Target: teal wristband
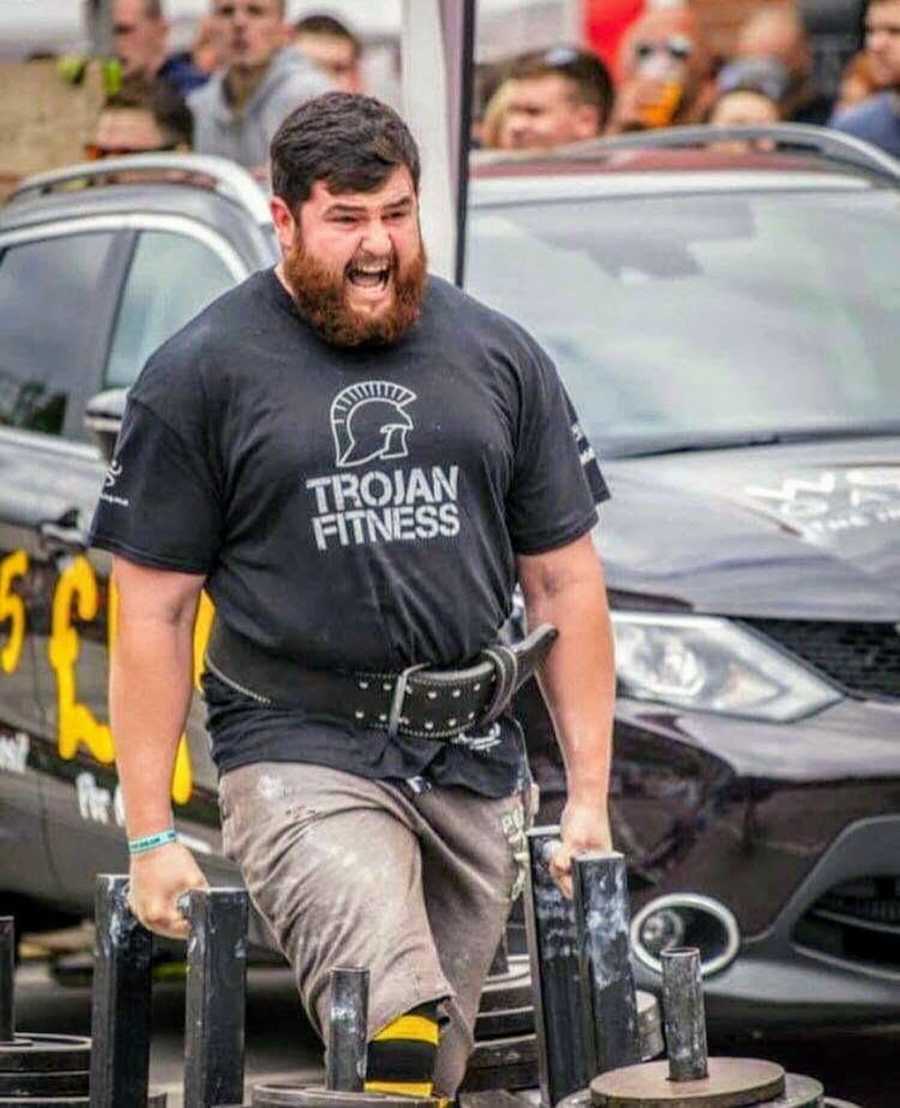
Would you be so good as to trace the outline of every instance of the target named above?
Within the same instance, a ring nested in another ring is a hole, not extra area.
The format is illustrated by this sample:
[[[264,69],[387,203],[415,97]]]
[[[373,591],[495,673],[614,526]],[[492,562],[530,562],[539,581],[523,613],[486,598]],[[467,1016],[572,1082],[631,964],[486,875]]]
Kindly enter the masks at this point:
[[[177,834],[173,827],[164,831],[134,839],[128,840],[128,850],[130,855],[136,855],[144,853],[164,845],[177,841]]]

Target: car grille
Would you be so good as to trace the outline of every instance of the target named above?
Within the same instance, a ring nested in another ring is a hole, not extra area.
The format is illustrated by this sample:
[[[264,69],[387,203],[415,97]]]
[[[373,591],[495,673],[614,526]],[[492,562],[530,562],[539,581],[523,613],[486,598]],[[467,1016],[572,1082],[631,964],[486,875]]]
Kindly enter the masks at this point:
[[[900,699],[900,633],[895,623],[863,623],[765,619],[746,619],[745,623],[774,640],[854,695]]]
[[[900,967],[900,877],[875,877],[858,879],[834,887],[815,902],[797,924],[793,938],[802,945],[840,959],[895,970]]]

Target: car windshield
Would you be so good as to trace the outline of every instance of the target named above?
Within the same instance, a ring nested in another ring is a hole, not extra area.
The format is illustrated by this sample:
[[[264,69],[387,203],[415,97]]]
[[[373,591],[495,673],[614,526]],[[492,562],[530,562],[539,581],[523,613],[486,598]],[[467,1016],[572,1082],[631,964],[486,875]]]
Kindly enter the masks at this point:
[[[838,434],[900,426],[900,260],[900,201],[895,191],[702,194],[548,202],[475,208],[470,216],[466,288],[527,327],[555,359],[588,432],[605,452],[628,453],[729,441],[772,441],[782,435]]]

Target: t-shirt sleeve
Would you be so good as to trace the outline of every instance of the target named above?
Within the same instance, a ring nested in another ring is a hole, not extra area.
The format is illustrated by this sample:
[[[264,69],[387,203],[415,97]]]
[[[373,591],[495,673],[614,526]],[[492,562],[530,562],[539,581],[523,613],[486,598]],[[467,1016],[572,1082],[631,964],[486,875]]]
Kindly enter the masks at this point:
[[[90,533],[90,544],[105,549],[141,564],[190,573],[208,574],[212,568],[222,532],[222,513],[212,474],[204,459],[202,444],[189,442],[143,402],[131,396],[128,403],[113,460],[104,479]]]
[[[535,554],[561,546],[580,537],[597,522],[596,506],[610,496],[592,448],[579,422],[573,405],[550,359],[535,345],[530,343],[530,372],[524,375],[513,478],[507,501],[507,518],[514,549],[521,554]]]

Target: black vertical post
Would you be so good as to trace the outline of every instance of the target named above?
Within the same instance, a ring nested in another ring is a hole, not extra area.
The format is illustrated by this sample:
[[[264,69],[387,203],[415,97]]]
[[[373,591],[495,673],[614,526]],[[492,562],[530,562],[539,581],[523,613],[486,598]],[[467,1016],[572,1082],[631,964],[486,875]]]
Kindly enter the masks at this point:
[[[699,950],[695,948],[677,948],[661,953],[663,976],[663,1002],[670,1081],[681,1082],[703,1079],[708,1076],[706,1031]]]
[[[121,1108],[125,1105],[147,1104],[151,1024],[151,968],[152,936],[131,913],[127,904],[128,877],[113,875],[98,875],[96,882],[95,917],[96,931],[92,1007],[92,1042],[90,1076],[90,1108]]]
[[[188,973],[186,990],[184,1108],[205,1108],[242,1102],[243,1096],[248,895],[242,888],[191,890],[183,900],[192,927],[188,948]]]
[[[573,902],[564,896],[550,875],[549,862],[560,836],[560,827],[539,827],[528,832],[529,868],[525,902],[526,923],[535,1007],[535,1021],[540,1085],[544,1105],[554,1105],[568,1095],[588,1085],[594,1074],[591,1070],[591,1047],[584,1018],[577,930]]]
[[[14,1042],[15,1034],[14,983],[15,953],[15,922],[13,917],[0,917],[0,1043]]]
[[[465,272],[469,171],[474,91],[474,47],[476,32],[476,0],[462,0],[462,13],[460,70],[459,127],[457,154],[458,161],[457,174],[457,224],[455,270],[455,282],[459,287],[463,287]]]
[[[579,854],[573,860],[573,887],[585,1015],[588,1022],[586,1037],[593,1048],[590,1060],[595,1074],[640,1062],[641,1056],[636,994],[630,958],[629,913],[625,860],[621,853],[592,851]]]
[[[369,973],[367,969],[336,967],[330,973],[330,1007],[326,1064],[326,1089],[345,1092],[363,1092],[367,1062],[367,1030]]]

